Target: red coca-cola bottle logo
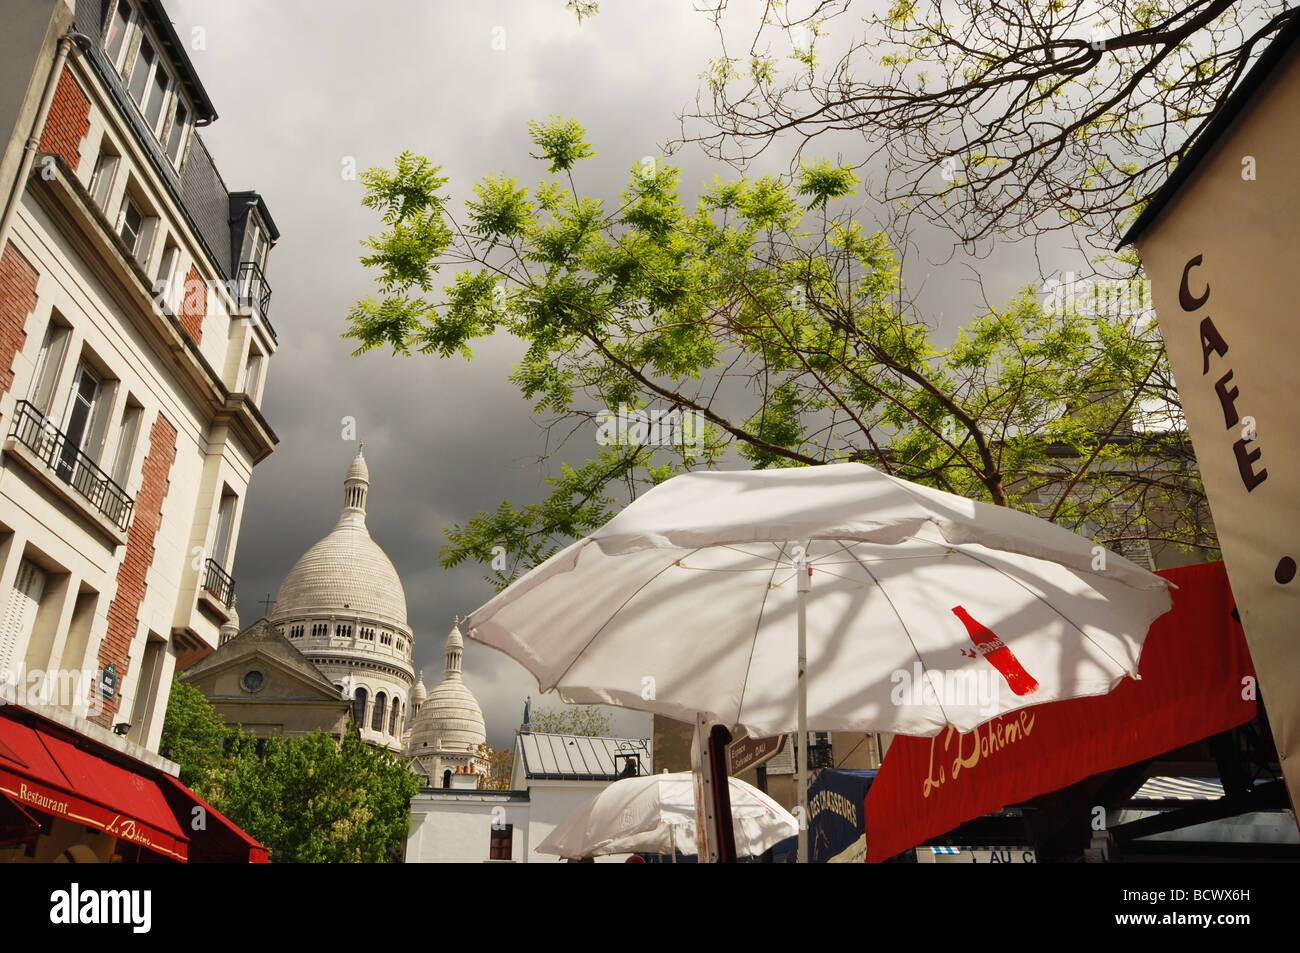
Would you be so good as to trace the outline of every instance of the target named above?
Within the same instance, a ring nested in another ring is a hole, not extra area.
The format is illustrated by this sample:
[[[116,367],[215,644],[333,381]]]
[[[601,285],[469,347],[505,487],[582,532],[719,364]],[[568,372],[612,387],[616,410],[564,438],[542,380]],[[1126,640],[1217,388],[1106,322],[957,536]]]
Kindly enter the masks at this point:
[[[1039,688],[1039,684],[1023,667],[1016,657],[997,635],[972,617],[962,606],[958,605],[951,610],[963,623],[977,652],[997,669],[1015,695],[1020,696],[1031,694]]]

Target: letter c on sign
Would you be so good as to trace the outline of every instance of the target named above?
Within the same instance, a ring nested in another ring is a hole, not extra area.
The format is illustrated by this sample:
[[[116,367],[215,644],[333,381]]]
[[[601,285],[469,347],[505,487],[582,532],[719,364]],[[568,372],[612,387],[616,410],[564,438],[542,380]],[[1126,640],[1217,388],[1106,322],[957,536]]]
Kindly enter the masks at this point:
[[[1193,297],[1188,286],[1188,275],[1192,267],[1201,265],[1202,255],[1198,255],[1189,260],[1185,266],[1179,288],[1179,299],[1181,307],[1188,312],[1196,310],[1207,301],[1210,289],[1208,283],[1203,294],[1198,298]]]

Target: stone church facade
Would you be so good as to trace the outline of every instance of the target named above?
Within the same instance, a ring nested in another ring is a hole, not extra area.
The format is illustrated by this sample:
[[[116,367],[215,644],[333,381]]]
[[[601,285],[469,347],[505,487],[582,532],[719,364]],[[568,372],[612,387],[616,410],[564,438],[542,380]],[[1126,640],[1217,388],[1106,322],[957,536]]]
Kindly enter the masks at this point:
[[[456,775],[487,773],[485,721],[480,707],[462,675],[464,641],[456,621],[444,645],[444,678],[430,691],[414,668],[414,633],[408,622],[405,592],[394,565],[368,532],[366,518],[371,474],[360,450],[345,473],[342,511],[332,531],[300,556],[284,579],[269,615],[239,632],[237,617],[222,628],[220,648],[181,676],[198,687],[230,725],[238,723],[259,736],[308,734],[317,729],[338,738],[355,722],[363,740],[411,758],[411,768],[432,787],[450,787]]]

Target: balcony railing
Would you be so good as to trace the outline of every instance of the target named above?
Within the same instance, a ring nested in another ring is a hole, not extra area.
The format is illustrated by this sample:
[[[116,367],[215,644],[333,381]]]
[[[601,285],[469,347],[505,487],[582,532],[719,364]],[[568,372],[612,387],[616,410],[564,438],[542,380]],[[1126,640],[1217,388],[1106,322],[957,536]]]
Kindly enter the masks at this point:
[[[234,594],[234,580],[216,560],[208,558],[205,563],[203,588],[227,608],[231,607]]]
[[[259,265],[252,261],[241,262],[237,275],[239,294],[239,302],[242,306],[255,305],[260,316],[270,330],[269,309],[272,290]]]
[[[53,421],[27,401],[18,401],[10,436],[25,446],[61,480],[72,487],[112,523],[124,531],[128,528],[134,500],[56,427]]]

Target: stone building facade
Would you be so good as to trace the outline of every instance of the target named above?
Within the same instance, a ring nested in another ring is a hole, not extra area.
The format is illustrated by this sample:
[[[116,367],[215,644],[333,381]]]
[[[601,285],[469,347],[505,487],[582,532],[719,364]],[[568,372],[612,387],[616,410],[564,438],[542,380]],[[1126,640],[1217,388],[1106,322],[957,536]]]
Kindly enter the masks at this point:
[[[28,704],[60,710],[85,732],[144,757],[156,756],[173,670],[216,649],[219,628],[230,616],[239,528],[253,467],[272,452],[278,440],[259,408],[277,337],[269,321],[268,251],[279,233],[257,192],[229,192],[196,130],[217,114],[162,5],[154,0],[31,0],[6,10],[0,46],[0,194],[5,204],[0,229],[0,647],[0,671]]]

